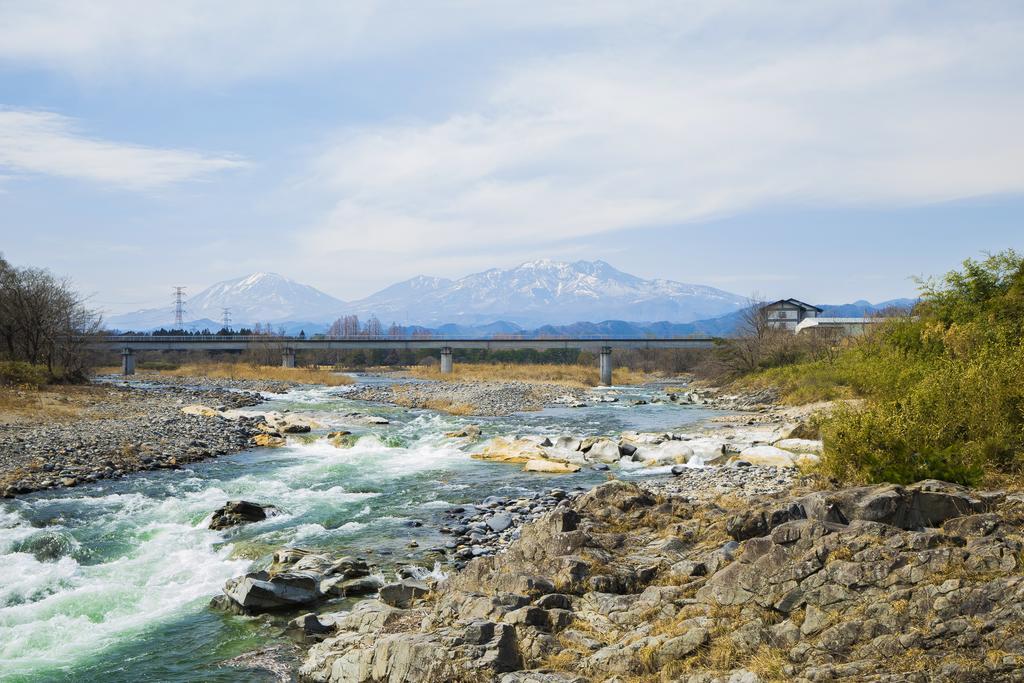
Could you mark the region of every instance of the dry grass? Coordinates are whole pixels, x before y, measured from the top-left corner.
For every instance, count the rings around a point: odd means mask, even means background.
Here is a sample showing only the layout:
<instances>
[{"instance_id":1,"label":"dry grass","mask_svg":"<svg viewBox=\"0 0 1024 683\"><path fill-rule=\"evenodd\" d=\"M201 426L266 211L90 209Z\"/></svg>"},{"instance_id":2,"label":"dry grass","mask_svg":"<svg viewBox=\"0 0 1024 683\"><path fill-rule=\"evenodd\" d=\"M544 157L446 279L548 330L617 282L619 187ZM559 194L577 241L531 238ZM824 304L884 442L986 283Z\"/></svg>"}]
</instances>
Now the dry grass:
<instances>
[{"instance_id":1,"label":"dry grass","mask_svg":"<svg viewBox=\"0 0 1024 683\"><path fill-rule=\"evenodd\" d=\"M441 374L439 366L417 366L409 369L409 374L415 378L446 381L514 381L556 384L578 388L589 388L599 384L599 370L595 367L570 364L455 363L451 374ZM626 368L614 369L613 382L617 384L641 384L650 379L649 375Z\"/></svg>"},{"instance_id":2,"label":"dry grass","mask_svg":"<svg viewBox=\"0 0 1024 683\"><path fill-rule=\"evenodd\" d=\"M111 401L117 402L120 397L115 394L111 396L108 391L100 387L61 385L55 385L38 389L26 388L0 387L0 424L29 424L43 421L52 422L64 422L83 418L100 419L117 417L120 413L110 405Z\"/></svg>"},{"instance_id":3,"label":"dry grass","mask_svg":"<svg viewBox=\"0 0 1024 683\"><path fill-rule=\"evenodd\" d=\"M754 673L763 681L781 681L786 679L783 675L783 669L789 662L783 653L777 649L762 645L745 663L744 668Z\"/></svg>"},{"instance_id":4,"label":"dry grass","mask_svg":"<svg viewBox=\"0 0 1024 683\"><path fill-rule=\"evenodd\" d=\"M560 671L571 671L579 661L583 653L570 649L564 649L559 652L548 657L543 663L543 667Z\"/></svg>"},{"instance_id":5,"label":"dry grass","mask_svg":"<svg viewBox=\"0 0 1024 683\"><path fill-rule=\"evenodd\" d=\"M346 375L335 374L331 369L316 367L305 367L287 368L279 366L256 366L243 363L205 363L201 364L186 364L172 370L159 370L156 374L181 377L203 377L216 379L245 380L260 380L294 382L306 384L317 384L329 386L338 386L351 384L355 381Z\"/></svg>"}]
</instances>

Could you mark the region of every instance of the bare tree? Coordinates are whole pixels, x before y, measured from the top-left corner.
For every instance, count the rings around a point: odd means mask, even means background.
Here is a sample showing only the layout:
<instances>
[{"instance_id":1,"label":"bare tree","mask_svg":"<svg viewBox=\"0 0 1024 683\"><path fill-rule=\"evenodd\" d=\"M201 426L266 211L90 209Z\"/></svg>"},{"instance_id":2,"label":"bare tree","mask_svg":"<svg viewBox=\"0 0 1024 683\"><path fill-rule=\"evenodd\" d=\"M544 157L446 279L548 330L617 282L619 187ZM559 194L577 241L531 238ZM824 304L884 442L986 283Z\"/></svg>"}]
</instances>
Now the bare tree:
<instances>
[{"instance_id":1,"label":"bare tree","mask_svg":"<svg viewBox=\"0 0 1024 683\"><path fill-rule=\"evenodd\" d=\"M0 255L0 357L46 366L51 375L60 374L69 379L81 379L86 374L88 357L84 337L96 333L102 323L99 315L87 308L84 301L67 280L58 279L45 269L13 267Z\"/></svg>"},{"instance_id":2,"label":"bare tree","mask_svg":"<svg viewBox=\"0 0 1024 683\"><path fill-rule=\"evenodd\" d=\"M367 321L364 329L366 336L372 338L378 338L383 336L383 328L381 322L376 316L371 314L370 318Z\"/></svg>"},{"instance_id":3,"label":"bare tree","mask_svg":"<svg viewBox=\"0 0 1024 683\"><path fill-rule=\"evenodd\" d=\"M758 368L762 360L770 333L770 324L767 313L758 293L755 293L748 298L746 307L742 310L736 335L725 342L720 350L720 358L731 371L738 373L750 372Z\"/></svg>"}]
</instances>

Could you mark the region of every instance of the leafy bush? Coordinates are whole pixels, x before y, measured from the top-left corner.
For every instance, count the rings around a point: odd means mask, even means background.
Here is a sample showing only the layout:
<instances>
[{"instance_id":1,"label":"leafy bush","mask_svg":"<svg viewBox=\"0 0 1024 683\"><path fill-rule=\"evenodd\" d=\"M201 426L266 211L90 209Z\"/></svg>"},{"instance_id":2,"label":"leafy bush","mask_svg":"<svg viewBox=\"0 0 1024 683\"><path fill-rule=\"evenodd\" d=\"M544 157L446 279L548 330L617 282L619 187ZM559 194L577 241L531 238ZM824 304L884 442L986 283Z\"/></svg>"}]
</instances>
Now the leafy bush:
<instances>
[{"instance_id":1,"label":"leafy bush","mask_svg":"<svg viewBox=\"0 0 1024 683\"><path fill-rule=\"evenodd\" d=\"M24 362L14 361L0 361L0 385L6 385L38 387L47 384L51 378L45 367Z\"/></svg>"},{"instance_id":2,"label":"leafy bush","mask_svg":"<svg viewBox=\"0 0 1024 683\"><path fill-rule=\"evenodd\" d=\"M928 368L912 387L867 402L860 408L845 407L835 412L821 427L827 448L821 465L825 472L846 481L909 483L923 478L935 478L973 484L988 472L1015 473L1021 469L1024 440L1024 346L1014 349L986 348L968 358L941 358Z\"/></svg>"},{"instance_id":3,"label":"leafy bush","mask_svg":"<svg viewBox=\"0 0 1024 683\"><path fill-rule=\"evenodd\" d=\"M821 464L824 472L844 481L905 483L929 477L971 484L990 474L1017 474L1024 470L1024 327L1024 259L1011 250L980 261L966 260L963 270L924 284L919 320L891 322L844 353L827 369L804 363L784 370L780 377L793 379L788 391L798 396L815 386L820 395L843 387L852 395L866 398L862 405L840 408L821 425L826 447Z\"/></svg>"}]
</instances>

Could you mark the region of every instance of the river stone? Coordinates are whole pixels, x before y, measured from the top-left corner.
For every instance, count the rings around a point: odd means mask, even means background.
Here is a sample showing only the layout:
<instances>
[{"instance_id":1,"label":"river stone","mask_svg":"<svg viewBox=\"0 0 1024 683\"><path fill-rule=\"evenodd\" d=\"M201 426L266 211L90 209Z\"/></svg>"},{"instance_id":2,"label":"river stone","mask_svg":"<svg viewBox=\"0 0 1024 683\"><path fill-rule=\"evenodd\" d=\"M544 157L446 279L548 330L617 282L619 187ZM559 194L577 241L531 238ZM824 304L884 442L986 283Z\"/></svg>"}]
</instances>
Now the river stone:
<instances>
[{"instance_id":1,"label":"river stone","mask_svg":"<svg viewBox=\"0 0 1024 683\"><path fill-rule=\"evenodd\" d=\"M290 423L281 427L280 432L288 434L309 433L312 427L308 424L302 423Z\"/></svg>"},{"instance_id":2,"label":"river stone","mask_svg":"<svg viewBox=\"0 0 1024 683\"><path fill-rule=\"evenodd\" d=\"M507 513L498 513L489 518L486 523L492 530L499 533L509 528L512 524L512 517Z\"/></svg>"},{"instance_id":3,"label":"river stone","mask_svg":"<svg viewBox=\"0 0 1024 683\"><path fill-rule=\"evenodd\" d=\"M446 433L445 436L449 438L470 438L472 439L479 438L481 434L481 430L479 426L474 424L470 424L460 429L452 431Z\"/></svg>"},{"instance_id":4,"label":"river stone","mask_svg":"<svg viewBox=\"0 0 1024 683\"><path fill-rule=\"evenodd\" d=\"M265 506L244 500L228 501L224 506L214 512L209 525L209 529L219 530L250 522L261 521L276 513L277 509L273 506Z\"/></svg>"},{"instance_id":5,"label":"river stone","mask_svg":"<svg viewBox=\"0 0 1024 683\"><path fill-rule=\"evenodd\" d=\"M286 440L282 437L263 433L255 435L252 439L253 446L268 447L281 447L286 445Z\"/></svg>"},{"instance_id":6,"label":"river stone","mask_svg":"<svg viewBox=\"0 0 1024 683\"><path fill-rule=\"evenodd\" d=\"M587 451L588 460L607 463L614 463L618 461L620 457L620 452L619 445L610 439L599 439L593 443Z\"/></svg>"},{"instance_id":7,"label":"river stone","mask_svg":"<svg viewBox=\"0 0 1024 683\"><path fill-rule=\"evenodd\" d=\"M634 461L655 465L687 464L694 454L692 448L679 441L667 441L654 447L636 449L632 456Z\"/></svg>"}]
</instances>

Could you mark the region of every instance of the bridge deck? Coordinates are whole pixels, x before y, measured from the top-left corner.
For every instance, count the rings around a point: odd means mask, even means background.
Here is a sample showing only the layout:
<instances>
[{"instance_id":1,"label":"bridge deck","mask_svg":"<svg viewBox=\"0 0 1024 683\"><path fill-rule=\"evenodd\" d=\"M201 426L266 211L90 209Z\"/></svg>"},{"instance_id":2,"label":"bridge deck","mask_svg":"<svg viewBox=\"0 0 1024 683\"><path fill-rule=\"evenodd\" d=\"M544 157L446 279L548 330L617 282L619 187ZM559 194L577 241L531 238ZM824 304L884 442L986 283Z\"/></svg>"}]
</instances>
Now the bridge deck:
<instances>
[{"instance_id":1,"label":"bridge deck","mask_svg":"<svg viewBox=\"0 0 1024 683\"><path fill-rule=\"evenodd\" d=\"M663 338L555 338L533 339L486 339L440 338L423 339L318 337L314 338L251 336L143 336L128 335L103 337L91 343L92 347L114 350L130 349L135 351L154 350L207 350L242 351L254 348L289 349L293 351L306 350L394 349L405 350L428 349L474 349L497 350L520 349L576 349L600 352L606 349L704 349L714 347L715 339L711 337Z\"/></svg>"}]
</instances>

